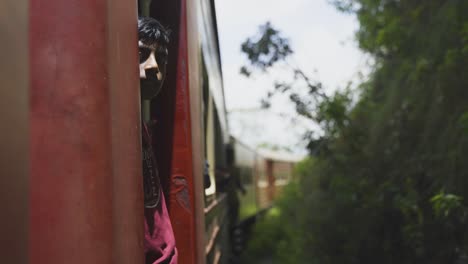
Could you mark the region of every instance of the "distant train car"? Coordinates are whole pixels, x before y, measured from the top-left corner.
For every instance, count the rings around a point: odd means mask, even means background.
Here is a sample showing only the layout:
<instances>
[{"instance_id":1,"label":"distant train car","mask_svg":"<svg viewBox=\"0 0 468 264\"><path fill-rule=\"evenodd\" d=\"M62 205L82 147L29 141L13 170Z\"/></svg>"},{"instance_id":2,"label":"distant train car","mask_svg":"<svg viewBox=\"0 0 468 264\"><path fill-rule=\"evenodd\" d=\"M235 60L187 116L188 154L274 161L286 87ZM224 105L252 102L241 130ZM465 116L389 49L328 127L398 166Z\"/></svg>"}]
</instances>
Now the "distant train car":
<instances>
[{"instance_id":1,"label":"distant train car","mask_svg":"<svg viewBox=\"0 0 468 264\"><path fill-rule=\"evenodd\" d=\"M258 207L262 209L270 207L276 198L280 196L284 186L288 184L293 178L294 168L295 164L301 160L301 157L287 153L283 153L266 150L258 150L256 169L257 177L256 188L257 196L256 194Z\"/></svg>"},{"instance_id":2,"label":"distant train car","mask_svg":"<svg viewBox=\"0 0 468 264\"><path fill-rule=\"evenodd\" d=\"M281 195L284 186L291 182L294 176L294 165L303 158L301 157L287 153L283 153L272 151L254 149L243 143L238 139L231 137L231 141L234 151L234 158L232 171L232 179L238 184L235 186L237 194L235 194L239 202L239 207L238 217L233 217L236 221L232 231L232 244L233 252L239 255L243 251L248 240L251 234L251 231L258 218L274 205L275 200Z\"/></svg>"},{"instance_id":3,"label":"distant train car","mask_svg":"<svg viewBox=\"0 0 468 264\"><path fill-rule=\"evenodd\" d=\"M294 165L301 160L301 157L287 153L283 153L261 149L254 150L236 138L232 137L232 141L234 145L235 161L235 168L234 172L239 179L241 184L241 188L239 188L240 210L240 216L239 221L241 222L245 219L253 216L264 209L271 207L277 197L281 194L283 187L289 183L293 178Z\"/></svg>"}]
</instances>

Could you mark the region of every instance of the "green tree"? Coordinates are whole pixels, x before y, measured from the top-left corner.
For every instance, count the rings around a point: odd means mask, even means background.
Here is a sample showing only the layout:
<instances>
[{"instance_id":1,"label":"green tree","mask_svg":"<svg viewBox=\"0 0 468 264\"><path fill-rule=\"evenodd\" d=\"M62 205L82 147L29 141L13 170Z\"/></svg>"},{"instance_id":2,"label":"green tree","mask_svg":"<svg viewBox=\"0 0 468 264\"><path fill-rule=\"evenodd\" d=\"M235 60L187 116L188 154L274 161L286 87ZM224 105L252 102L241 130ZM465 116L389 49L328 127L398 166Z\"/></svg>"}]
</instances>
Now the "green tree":
<instances>
[{"instance_id":1,"label":"green tree","mask_svg":"<svg viewBox=\"0 0 468 264\"><path fill-rule=\"evenodd\" d=\"M327 97L320 82L312 81L301 69L290 65L293 82L277 81L270 94L266 95L265 106L269 103L268 99L277 94L288 96L295 105L298 113L319 124L325 133L321 138L315 138L309 133L309 148L316 157L312 167L302 173L296 190L284 200L286 210L280 210L283 230L300 229L300 234L285 236L287 241L276 247L276 253L283 263L454 263L466 263L468 256L467 222L466 201L468 197L468 77L468 0L439 1L399 0L333 0L338 9L356 15L360 24L356 37L361 49L374 57L375 63L370 79L360 85L360 99L353 105L346 90ZM289 65L288 58L293 52L286 39L269 24L265 24L258 35L247 40L242 47L250 63L243 69L249 74L266 71L278 63ZM294 257L288 258L289 245L294 246ZM264 32L269 32L269 38L263 38ZM259 50L264 55L254 56Z\"/></svg>"}]
</instances>

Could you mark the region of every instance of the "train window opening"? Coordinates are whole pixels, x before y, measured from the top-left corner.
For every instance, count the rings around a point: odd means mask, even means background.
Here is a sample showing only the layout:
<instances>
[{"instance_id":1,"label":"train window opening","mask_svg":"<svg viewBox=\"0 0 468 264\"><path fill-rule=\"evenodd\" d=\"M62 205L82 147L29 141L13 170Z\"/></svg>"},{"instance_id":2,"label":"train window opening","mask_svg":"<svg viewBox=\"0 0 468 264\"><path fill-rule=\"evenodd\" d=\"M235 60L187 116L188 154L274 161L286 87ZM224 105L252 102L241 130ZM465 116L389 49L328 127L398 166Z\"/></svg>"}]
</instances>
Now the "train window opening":
<instances>
[{"instance_id":1,"label":"train window opening","mask_svg":"<svg viewBox=\"0 0 468 264\"><path fill-rule=\"evenodd\" d=\"M202 98L203 134L205 144L204 149L204 162L205 160L204 182L205 196L210 194L213 191L206 193L206 190L209 189L214 182L213 172L211 171L213 167L212 160L208 160L210 155L208 155L209 150L208 141L208 135L209 123L211 127L211 124L208 120L209 117L211 120L211 114L208 113L211 111L209 100L210 102L209 80L205 62L204 60L204 56L200 56L201 58L201 76Z\"/></svg>"},{"instance_id":2,"label":"train window opening","mask_svg":"<svg viewBox=\"0 0 468 264\"><path fill-rule=\"evenodd\" d=\"M173 149L173 132L175 110L174 108L176 95L178 51L179 43L178 29L180 25L180 3L168 0L137 0L138 17L151 17L159 21L163 27L170 31L165 79L162 85L161 90L157 96L150 100L142 100L141 107L142 119L146 122L152 124L152 128L153 149L158 165L160 181L165 195L168 200L170 191L170 186L171 164ZM170 203L167 208L170 210Z\"/></svg>"},{"instance_id":3,"label":"train window opening","mask_svg":"<svg viewBox=\"0 0 468 264\"><path fill-rule=\"evenodd\" d=\"M228 160L227 154L228 144L225 144L223 140L223 132L219 122L216 123L216 129L217 135L215 139L216 143L217 163L215 174L216 180L217 190L223 193L228 192L232 186L231 182L235 180L232 173L231 168L229 165Z\"/></svg>"},{"instance_id":4,"label":"train window opening","mask_svg":"<svg viewBox=\"0 0 468 264\"><path fill-rule=\"evenodd\" d=\"M178 25L179 15L175 15L169 19L152 11L157 8L158 12L169 13L169 0L160 1L140 0L136 2L138 7L138 39L139 55L140 94L141 104L142 138L141 142L143 165L143 185L145 205L144 217L145 221L145 244L154 244L156 240L164 241L169 251L175 250L175 240L169 215L170 209L170 193L171 163L173 148L173 135L176 87L177 59L177 38L170 40L170 33L168 29L173 25ZM157 246L145 250L146 261L153 262L157 259L162 260L154 254L161 249ZM160 234L158 238L153 237L152 232ZM168 230L163 234L158 230ZM172 26L175 34L177 28ZM157 223L155 219L161 219ZM174 259L178 254L174 253Z\"/></svg>"},{"instance_id":5,"label":"train window opening","mask_svg":"<svg viewBox=\"0 0 468 264\"><path fill-rule=\"evenodd\" d=\"M215 175L216 165L215 140L215 108L214 110L215 105L210 93L208 101L207 112L205 144L206 158L209 166L208 170L210 182L211 183L209 187L205 189L205 195L208 199L209 196L213 196L216 192L216 179Z\"/></svg>"},{"instance_id":6,"label":"train window opening","mask_svg":"<svg viewBox=\"0 0 468 264\"><path fill-rule=\"evenodd\" d=\"M208 109L208 121L206 138L207 158L210 168L209 170L210 174L210 181L212 184L209 188L205 190L206 195L212 195L217 192L224 192L230 179L230 175L226 158L226 144L224 143L223 132L220 122L217 106L212 98L210 98Z\"/></svg>"}]
</instances>

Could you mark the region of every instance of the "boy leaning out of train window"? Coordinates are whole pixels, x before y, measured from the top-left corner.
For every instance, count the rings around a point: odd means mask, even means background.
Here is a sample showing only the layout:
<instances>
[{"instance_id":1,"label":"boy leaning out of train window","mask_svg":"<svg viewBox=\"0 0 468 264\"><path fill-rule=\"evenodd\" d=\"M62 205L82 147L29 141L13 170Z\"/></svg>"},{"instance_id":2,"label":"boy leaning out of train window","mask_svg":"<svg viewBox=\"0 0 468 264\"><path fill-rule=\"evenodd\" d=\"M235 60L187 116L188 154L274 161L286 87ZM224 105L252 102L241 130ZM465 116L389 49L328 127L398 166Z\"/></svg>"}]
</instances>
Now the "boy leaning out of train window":
<instances>
[{"instance_id":1,"label":"boy leaning out of train window","mask_svg":"<svg viewBox=\"0 0 468 264\"><path fill-rule=\"evenodd\" d=\"M158 264L162 263L177 264L178 256L173 231L160 182L158 167L153 150L153 144L158 142L152 142L151 131L152 126L149 113L148 102L157 95L160 91L165 78L168 52L169 38L169 33L157 20L147 17L141 17L138 21L139 70L140 76L140 83L142 106L142 145L143 173L145 228L144 240L145 256L145 263Z\"/></svg>"}]
</instances>

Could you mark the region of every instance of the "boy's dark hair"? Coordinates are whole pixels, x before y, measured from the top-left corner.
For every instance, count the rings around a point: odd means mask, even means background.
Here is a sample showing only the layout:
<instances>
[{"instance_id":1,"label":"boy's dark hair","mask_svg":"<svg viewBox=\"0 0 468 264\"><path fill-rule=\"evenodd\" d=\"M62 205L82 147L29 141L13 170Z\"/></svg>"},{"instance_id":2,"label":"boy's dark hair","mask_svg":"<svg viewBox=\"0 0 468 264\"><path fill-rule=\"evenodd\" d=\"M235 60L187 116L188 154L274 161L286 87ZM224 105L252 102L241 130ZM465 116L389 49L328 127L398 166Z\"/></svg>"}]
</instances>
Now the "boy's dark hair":
<instances>
[{"instance_id":1,"label":"boy's dark hair","mask_svg":"<svg viewBox=\"0 0 468 264\"><path fill-rule=\"evenodd\" d=\"M147 45L151 45L156 43L161 44L167 46L169 43L169 39L170 31L164 28L157 20L150 17L138 17L138 37L140 41Z\"/></svg>"}]
</instances>

